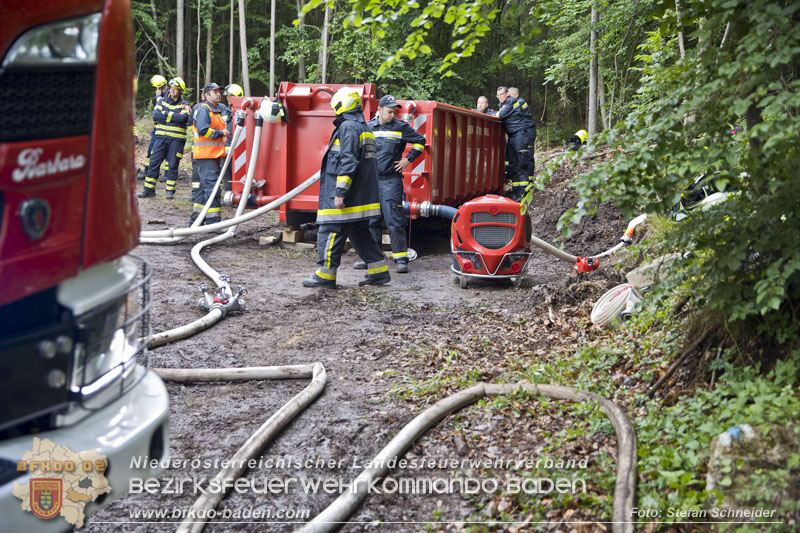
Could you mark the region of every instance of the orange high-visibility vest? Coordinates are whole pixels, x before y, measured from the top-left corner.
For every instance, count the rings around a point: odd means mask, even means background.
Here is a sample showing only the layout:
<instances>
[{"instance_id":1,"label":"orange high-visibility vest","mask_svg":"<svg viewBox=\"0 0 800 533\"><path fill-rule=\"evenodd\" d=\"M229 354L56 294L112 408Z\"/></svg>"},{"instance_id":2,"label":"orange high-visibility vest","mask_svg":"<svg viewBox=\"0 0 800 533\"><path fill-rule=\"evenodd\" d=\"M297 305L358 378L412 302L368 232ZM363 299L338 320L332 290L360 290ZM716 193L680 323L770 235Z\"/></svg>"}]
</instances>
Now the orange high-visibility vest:
<instances>
[{"instance_id":1,"label":"orange high-visibility vest","mask_svg":"<svg viewBox=\"0 0 800 533\"><path fill-rule=\"evenodd\" d=\"M220 136L214 139L207 138L216 130L226 130L226 125L221 117L221 113L215 111L204 101L203 105L208 108L210 116L210 125L205 136L200 136L195 125L193 123L193 145L192 150L194 159L217 159L225 156L224 136Z\"/></svg>"}]
</instances>

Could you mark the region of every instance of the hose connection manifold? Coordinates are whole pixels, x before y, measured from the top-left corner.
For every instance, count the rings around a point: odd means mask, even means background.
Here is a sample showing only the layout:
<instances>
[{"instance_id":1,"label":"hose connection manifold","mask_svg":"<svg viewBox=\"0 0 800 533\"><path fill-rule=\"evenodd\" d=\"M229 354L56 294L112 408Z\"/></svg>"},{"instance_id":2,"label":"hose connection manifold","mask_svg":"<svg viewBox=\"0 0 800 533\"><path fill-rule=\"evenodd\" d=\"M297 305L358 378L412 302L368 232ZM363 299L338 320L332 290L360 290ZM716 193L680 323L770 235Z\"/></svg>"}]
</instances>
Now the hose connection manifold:
<instances>
[{"instance_id":1,"label":"hose connection manifold","mask_svg":"<svg viewBox=\"0 0 800 533\"><path fill-rule=\"evenodd\" d=\"M574 274L576 275L582 272L590 272L596 270L599 266L599 259L592 257L582 257L580 256L576 258L574 265Z\"/></svg>"},{"instance_id":2,"label":"hose connection manifold","mask_svg":"<svg viewBox=\"0 0 800 533\"><path fill-rule=\"evenodd\" d=\"M240 297L248 292L244 287L238 286L237 294L231 295L227 285L219 288L215 291L209 291L209 284L203 283L197 289L204 295L198 302L199 307L205 311L210 311L213 309L220 309L224 317L230 312L243 312L245 309L245 302Z\"/></svg>"}]
</instances>

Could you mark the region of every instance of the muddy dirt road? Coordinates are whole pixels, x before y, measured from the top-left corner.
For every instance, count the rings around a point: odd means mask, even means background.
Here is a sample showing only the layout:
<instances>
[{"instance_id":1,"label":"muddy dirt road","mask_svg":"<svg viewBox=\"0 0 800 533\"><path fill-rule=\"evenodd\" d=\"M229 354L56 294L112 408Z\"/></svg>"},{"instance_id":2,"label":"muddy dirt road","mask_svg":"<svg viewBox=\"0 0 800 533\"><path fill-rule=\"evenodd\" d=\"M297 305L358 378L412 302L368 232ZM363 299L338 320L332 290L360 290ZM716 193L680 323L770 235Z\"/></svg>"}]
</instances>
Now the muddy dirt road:
<instances>
[{"instance_id":1,"label":"muddy dirt road","mask_svg":"<svg viewBox=\"0 0 800 533\"><path fill-rule=\"evenodd\" d=\"M420 253L409 274L397 274L391 266L392 282L384 287L356 287L364 272L352 269L357 255L348 251L339 270L339 290L312 290L299 283L315 269L316 252L258 245L258 238L280 232L277 215L270 214L240 226L235 238L202 253L214 268L232 278L231 286L246 286L246 313L229 315L214 327L191 338L152 350L153 367L186 368L263 366L322 362L329 378L324 393L264 450L261 467L246 472L255 489L229 495L218 509L240 519L217 519L205 531L291 531L307 516L313 517L338 496L301 484L327 480L347 483L423 406L412 398L413 383L436 374L437 368L460 356L458 346L480 344L469 361L477 379L491 380L496 361L511 356L529 359L533 345L542 345L524 324L537 321L531 310L549 293L569 282L571 267L537 250L522 286L514 290L506 280L473 283L467 290L460 289L450 269L449 228L442 225L412 226L412 246ZM219 471L212 463L228 458L273 412L307 385L307 380L184 385L167 383L170 399L171 465L160 480L185 480L181 491L129 494L89 520L86 531L171 531L199 494L194 480L213 477ZM428 432L405 457L451 460L535 458L547 445L546 437L570 422L556 418L515 420L506 413L473 407ZM458 490L442 494L378 494L370 496L342 531L407 531L456 529L482 517L502 518L503 502L497 495L482 490L470 495ZM155 303L150 317L156 333L200 318L198 285L208 281L190 260L190 247L203 238L192 237L177 245L141 245L134 251L154 265L151 289ZM143 230L186 226L191 209L189 176L182 170L176 201L165 201L162 182L155 198L139 200ZM618 213L595 217L565 248L573 253L597 252L612 246L623 227ZM534 232L545 239L555 236L555 211L567 208L572 194L556 182L533 205ZM477 468L419 464L391 472L395 478L476 476ZM258 493L267 479L293 479L297 484L275 494ZM614 445L588 446L576 457L589 457ZM306 242L316 242L312 225L308 228ZM231 216L234 210L226 207L223 217ZM505 529L501 523L488 529Z\"/></svg>"}]
</instances>

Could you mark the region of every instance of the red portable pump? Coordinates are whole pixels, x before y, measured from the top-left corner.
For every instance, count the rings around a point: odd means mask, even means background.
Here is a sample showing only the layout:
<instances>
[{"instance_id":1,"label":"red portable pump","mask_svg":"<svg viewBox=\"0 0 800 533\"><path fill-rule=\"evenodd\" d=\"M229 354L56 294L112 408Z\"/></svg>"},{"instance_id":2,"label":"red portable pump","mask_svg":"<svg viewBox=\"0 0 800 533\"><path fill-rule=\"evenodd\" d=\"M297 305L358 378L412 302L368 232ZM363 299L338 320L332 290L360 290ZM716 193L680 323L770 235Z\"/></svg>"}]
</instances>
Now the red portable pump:
<instances>
[{"instance_id":1,"label":"red portable pump","mask_svg":"<svg viewBox=\"0 0 800 533\"><path fill-rule=\"evenodd\" d=\"M453 255L452 269L458 277L461 287L466 288L470 278L509 278L515 286L519 286L531 253L531 241L532 231L530 218L521 214L521 205L513 200L495 195L487 195L461 205L453 219L451 235L451 251Z\"/></svg>"}]
</instances>

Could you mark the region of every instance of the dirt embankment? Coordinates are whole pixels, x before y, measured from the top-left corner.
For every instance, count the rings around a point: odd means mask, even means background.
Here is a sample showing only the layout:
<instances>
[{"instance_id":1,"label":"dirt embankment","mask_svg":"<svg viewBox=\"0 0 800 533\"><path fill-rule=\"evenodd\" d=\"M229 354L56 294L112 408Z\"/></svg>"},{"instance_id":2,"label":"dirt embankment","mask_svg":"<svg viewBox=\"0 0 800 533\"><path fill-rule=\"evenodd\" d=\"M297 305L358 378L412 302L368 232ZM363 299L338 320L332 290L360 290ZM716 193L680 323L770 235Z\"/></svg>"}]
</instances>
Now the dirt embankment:
<instances>
[{"instance_id":1,"label":"dirt embankment","mask_svg":"<svg viewBox=\"0 0 800 533\"><path fill-rule=\"evenodd\" d=\"M421 253L406 276L391 269L392 283L384 287L357 288L364 272L351 269L356 256L347 252L340 270L338 291L304 289L299 282L315 269L316 252L258 245L258 238L281 230L276 216L269 215L240 226L235 238L202 253L212 266L246 288L247 312L229 316L210 330L152 351L153 367L238 367L322 362L329 373L325 392L263 451L263 464L245 475L256 480L297 478L297 483L334 480L346 483L423 407L413 399L414 384L437 373L444 365L462 364L471 379L493 380L509 357L530 360L537 349L548 345L547 331L537 329L548 316L544 300L571 282L571 266L541 252L535 253L522 287L513 290L506 281L479 281L462 291L450 270L449 231L414 224L411 245ZM163 474L162 481L214 477L213 461L226 459L281 405L306 386L303 380L191 385L167 384L170 397L171 457L176 463ZM515 460L552 456L592 459L615 448L613 442L592 437L577 440L564 449L548 450L548 437L570 423L550 411L538 418L515 419L509 410L493 411L476 407L451 417L410 449L406 459L485 460ZM343 531L371 530L379 523L385 531L417 531L434 521L433 530L458 528L466 520L501 516L510 506L500 495L482 491L468 496L458 491L440 494L386 494L370 496ZM142 245L134 252L154 264L151 288L155 302L151 318L155 333L199 318L197 286L207 281L190 260L189 249L202 238L194 237L173 246ZM184 482L182 493L129 494L89 520L86 531L174 531L176 513L189 508L197 495L193 482ZM337 496L323 491L295 488L279 494L232 493L217 510L244 513L248 508L272 513L308 512L312 518ZM189 172L182 168L176 201L164 200L164 183L158 185L157 197L139 200L143 229L186 226L191 209ZM625 225L618 211L604 207L563 244L568 252L582 255L600 252L615 244ZM566 173L534 197L531 213L535 235L550 241L556 236L555 224L563 210L574 205L575 192L565 186L572 176ZM459 463L458 467L425 464L391 471L395 478L488 476L486 468ZM293 531L299 519L278 518L267 524L262 520L217 520L206 531ZM137 518L134 514L148 509L167 513L161 520ZM497 479L520 472L511 468L489 468ZM599 511L579 510L587 520L603 519ZM458 389L458 384L442 383L440 392ZM608 285L608 276L599 273L596 279ZM212 466L191 464L206 459ZM305 238L313 243L313 231Z\"/></svg>"}]
</instances>

